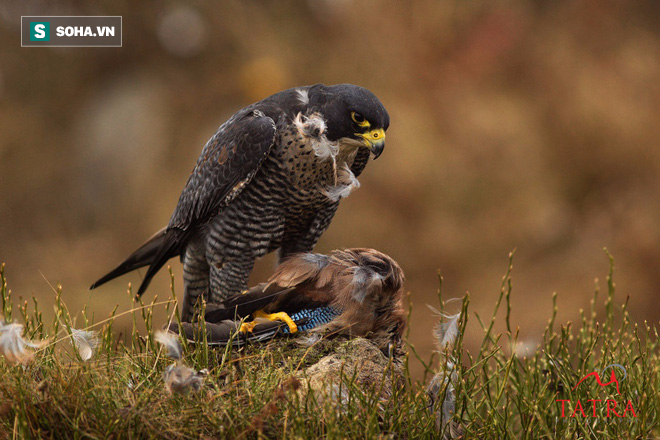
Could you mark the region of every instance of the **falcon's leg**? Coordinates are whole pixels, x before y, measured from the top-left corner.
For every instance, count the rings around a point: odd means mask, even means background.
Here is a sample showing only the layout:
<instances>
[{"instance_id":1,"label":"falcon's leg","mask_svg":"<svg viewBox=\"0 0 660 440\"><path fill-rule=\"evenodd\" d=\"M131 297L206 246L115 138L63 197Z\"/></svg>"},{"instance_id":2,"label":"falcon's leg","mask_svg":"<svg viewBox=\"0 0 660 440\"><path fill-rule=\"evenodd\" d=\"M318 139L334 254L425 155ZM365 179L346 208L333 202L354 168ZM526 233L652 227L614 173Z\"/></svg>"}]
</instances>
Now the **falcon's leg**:
<instances>
[{"instance_id":1,"label":"falcon's leg","mask_svg":"<svg viewBox=\"0 0 660 440\"><path fill-rule=\"evenodd\" d=\"M228 298L239 294L246 289L249 276L254 266L255 260L251 255L233 259L221 263L217 263L210 266L209 278L210 288L208 299L208 303L218 303Z\"/></svg>"},{"instance_id":2,"label":"falcon's leg","mask_svg":"<svg viewBox=\"0 0 660 440\"><path fill-rule=\"evenodd\" d=\"M254 328L258 323L257 318L265 319L271 321L275 321L277 320L285 322L288 326L290 331L292 334L297 332L298 328L296 324L286 312L280 312L269 314L261 310L260 310L252 314L253 321L243 323L240 328L239 331L243 333L252 332Z\"/></svg>"},{"instance_id":3,"label":"falcon's leg","mask_svg":"<svg viewBox=\"0 0 660 440\"><path fill-rule=\"evenodd\" d=\"M304 253L311 252L317 240L305 240L298 238L296 239L290 239L282 243L278 253L279 259L280 264L286 259L290 256L299 253Z\"/></svg>"},{"instance_id":4,"label":"falcon's leg","mask_svg":"<svg viewBox=\"0 0 660 440\"><path fill-rule=\"evenodd\" d=\"M338 202L335 202L321 209L309 222L309 226L304 233L287 238L283 241L279 251L279 259L280 263L285 259L293 254L305 252L311 252L322 234L328 227L338 207Z\"/></svg>"},{"instance_id":5,"label":"falcon's leg","mask_svg":"<svg viewBox=\"0 0 660 440\"><path fill-rule=\"evenodd\" d=\"M183 260L184 296L181 314L182 321L186 322L190 322L193 318L195 307L200 297L206 297L209 290L209 266L203 254L198 251L193 245L189 245L186 250Z\"/></svg>"}]
</instances>

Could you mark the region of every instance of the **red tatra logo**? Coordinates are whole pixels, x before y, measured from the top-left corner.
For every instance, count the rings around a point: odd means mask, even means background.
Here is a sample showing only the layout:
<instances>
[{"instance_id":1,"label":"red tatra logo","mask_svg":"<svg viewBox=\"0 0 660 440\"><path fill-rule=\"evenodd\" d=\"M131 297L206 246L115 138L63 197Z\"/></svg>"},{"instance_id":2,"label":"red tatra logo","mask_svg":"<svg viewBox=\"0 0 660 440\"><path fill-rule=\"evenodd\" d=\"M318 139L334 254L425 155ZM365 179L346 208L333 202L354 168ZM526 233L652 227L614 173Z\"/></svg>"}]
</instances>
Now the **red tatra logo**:
<instances>
[{"instance_id":1,"label":"red tatra logo","mask_svg":"<svg viewBox=\"0 0 660 440\"><path fill-rule=\"evenodd\" d=\"M623 372L623 378L620 380L623 381L627 376L626 369L622 365L618 364L610 364L602 370L601 374L604 374L607 369L612 368L609 382L605 383L602 382L599 373L595 371L584 376L572 389L575 390L579 384L591 376L595 376L596 380L599 385L603 387L615 383L616 385L617 392L620 396L619 381L616 376L614 367L620 368Z\"/></svg>"},{"instance_id":2,"label":"red tatra logo","mask_svg":"<svg viewBox=\"0 0 660 440\"><path fill-rule=\"evenodd\" d=\"M567 399L557 399L556 402L561 402L561 417L566 417L566 403L570 403L568 409L574 408L570 417L575 418L579 413L583 417L597 417L597 409L601 408L599 412L607 418L611 417L626 418L630 412L633 417L637 417L631 399L625 403L617 404L617 401L608 399L603 406L603 400L599 399L588 399L586 406L579 400L572 402ZM621 395L620 388L620 383L626 379L627 375L626 369L621 364L610 364L603 369L600 373L596 371L590 373L581 378L571 390L575 390L582 382L593 376L599 386L604 387L614 384L618 395ZM605 372L611 368L610 378L608 382L603 382L602 377L606 377ZM623 373L623 377L619 379L616 374L616 369L620 369ZM589 415L585 412L585 407L591 407L591 411L587 410ZM619 412L617 412L617 405L619 408ZM622 412L620 411L625 406Z\"/></svg>"}]
</instances>

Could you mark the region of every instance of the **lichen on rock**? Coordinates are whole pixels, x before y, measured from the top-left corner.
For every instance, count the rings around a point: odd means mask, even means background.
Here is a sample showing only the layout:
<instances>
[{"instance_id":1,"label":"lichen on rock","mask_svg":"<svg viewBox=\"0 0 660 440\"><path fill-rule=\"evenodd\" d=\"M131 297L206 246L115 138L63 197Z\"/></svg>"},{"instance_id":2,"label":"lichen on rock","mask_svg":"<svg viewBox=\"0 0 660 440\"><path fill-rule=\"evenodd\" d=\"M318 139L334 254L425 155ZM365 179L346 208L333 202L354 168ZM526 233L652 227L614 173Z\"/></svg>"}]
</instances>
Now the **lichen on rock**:
<instances>
[{"instance_id":1,"label":"lichen on rock","mask_svg":"<svg viewBox=\"0 0 660 440\"><path fill-rule=\"evenodd\" d=\"M345 404L350 387L356 387L361 391L367 393L377 392L380 399L389 399L394 391L404 387L404 368L401 359L386 357L374 343L364 338L355 338L344 342L332 353L322 357L319 361L296 374L302 383L299 392L301 398L313 398L319 405L330 399L340 404Z\"/></svg>"}]
</instances>

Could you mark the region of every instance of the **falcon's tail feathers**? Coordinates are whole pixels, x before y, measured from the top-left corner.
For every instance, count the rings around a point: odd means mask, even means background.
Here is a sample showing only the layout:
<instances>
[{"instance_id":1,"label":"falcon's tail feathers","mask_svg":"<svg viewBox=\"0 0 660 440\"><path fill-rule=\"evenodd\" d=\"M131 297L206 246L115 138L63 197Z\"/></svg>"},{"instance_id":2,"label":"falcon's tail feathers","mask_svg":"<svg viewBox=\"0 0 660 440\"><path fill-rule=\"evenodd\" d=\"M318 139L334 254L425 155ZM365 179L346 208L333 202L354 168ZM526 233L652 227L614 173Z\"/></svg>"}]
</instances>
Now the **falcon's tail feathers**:
<instances>
[{"instance_id":1,"label":"falcon's tail feathers","mask_svg":"<svg viewBox=\"0 0 660 440\"><path fill-rule=\"evenodd\" d=\"M178 245L180 241L175 230L168 230L165 228L158 232L114 269L91 285L90 290L94 289L111 280L132 271L145 266L150 266L137 294L138 297L145 291L150 281L158 270L171 258L179 254Z\"/></svg>"}]
</instances>

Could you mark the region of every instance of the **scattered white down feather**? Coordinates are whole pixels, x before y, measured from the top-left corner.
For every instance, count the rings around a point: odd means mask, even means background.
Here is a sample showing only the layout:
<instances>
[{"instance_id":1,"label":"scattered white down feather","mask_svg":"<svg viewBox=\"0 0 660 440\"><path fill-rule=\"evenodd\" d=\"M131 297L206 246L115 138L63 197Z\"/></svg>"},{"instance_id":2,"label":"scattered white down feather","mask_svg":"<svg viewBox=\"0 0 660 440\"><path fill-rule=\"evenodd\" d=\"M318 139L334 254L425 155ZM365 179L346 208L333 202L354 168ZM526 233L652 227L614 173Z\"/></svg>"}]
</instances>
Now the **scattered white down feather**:
<instances>
[{"instance_id":1,"label":"scattered white down feather","mask_svg":"<svg viewBox=\"0 0 660 440\"><path fill-rule=\"evenodd\" d=\"M369 290L372 285L383 282L384 277L370 269L363 267L355 267L353 273L352 285L353 287L353 298L360 303L363 303Z\"/></svg>"},{"instance_id":2,"label":"scattered white down feather","mask_svg":"<svg viewBox=\"0 0 660 440\"><path fill-rule=\"evenodd\" d=\"M316 156L323 160L330 159L335 160L335 156L338 154L339 148L336 142L329 141L325 135L326 129L326 123L324 119L320 114L316 113L306 116L299 112L293 121L300 135L307 139L308 144L313 148Z\"/></svg>"},{"instance_id":3,"label":"scattered white down feather","mask_svg":"<svg viewBox=\"0 0 660 440\"><path fill-rule=\"evenodd\" d=\"M328 265L329 259L327 255L312 253L304 253L300 255L301 259L306 262L317 265L319 269L320 269Z\"/></svg>"},{"instance_id":4,"label":"scattered white down feather","mask_svg":"<svg viewBox=\"0 0 660 440\"><path fill-rule=\"evenodd\" d=\"M443 435L443 439L451 439L460 437L460 435L454 435L461 430L458 425L451 423L453 417L455 412L456 400L454 384L458 378L454 363L449 360L446 365L446 370L438 372L431 380L426 390L431 400L431 408L435 415L435 422L436 430Z\"/></svg>"},{"instance_id":5,"label":"scattered white down feather","mask_svg":"<svg viewBox=\"0 0 660 440\"><path fill-rule=\"evenodd\" d=\"M159 330L155 332L154 339L161 344L164 345L168 352L168 356L176 360L176 362L167 367L163 374L163 378L166 390L171 394L175 393L184 394L190 391L198 391L201 387L205 377L209 374L206 369L198 371L187 366L181 361L182 353L182 348L179 342L179 336L174 333Z\"/></svg>"},{"instance_id":6,"label":"scattered white down feather","mask_svg":"<svg viewBox=\"0 0 660 440\"><path fill-rule=\"evenodd\" d=\"M295 117L293 122L298 132L314 150L315 156L322 160L331 160L333 165L334 177L332 184L324 190L324 194L333 201L337 201L348 196L355 189L359 188L360 183L346 162L340 167L337 163L337 156L339 152L339 147L338 143L329 141L325 135L327 127L325 120L320 114L316 113L309 115L304 115L299 112Z\"/></svg>"},{"instance_id":7,"label":"scattered white down feather","mask_svg":"<svg viewBox=\"0 0 660 440\"><path fill-rule=\"evenodd\" d=\"M433 332L437 347L439 351L444 351L447 347L451 348L457 340L459 333L459 328L460 312L455 314L448 314L440 311L430 306L428 306L433 312L440 316L440 320L436 325Z\"/></svg>"},{"instance_id":8,"label":"scattered white down feather","mask_svg":"<svg viewBox=\"0 0 660 440\"><path fill-rule=\"evenodd\" d=\"M304 137L308 137L319 138L326 133L326 123L324 118L318 113L314 113L310 115L303 115L300 111L295 117L293 122L300 134Z\"/></svg>"},{"instance_id":9,"label":"scattered white down feather","mask_svg":"<svg viewBox=\"0 0 660 440\"><path fill-rule=\"evenodd\" d=\"M11 363L20 363L27 366L34 358L34 350L42 347L49 342L47 341L34 342L26 339L22 336L24 325L12 323L10 324L5 324L4 321L0 321L0 353Z\"/></svg>"},{"instance_id":10,"label":"scattered white down feather","mask_svg":"<svg viewBox=\"0 0 660 440\"><path fill-rule=\"evenodd\" d=\"M72 339L72 343L77 350L82 360L86 361L92 358L96 350L100 343L97 332L71 328Z\"/></svg>"},{"instance_id":11,"label":"scattered white down feather","mask_svg":"<svg viewBox=\"0 0 660 440\"><path fill-rule=\"evenodd\" d=\"M443 359L446 353L449 357L441 361L442 370L438 371L427 386L426 391L432 401L431 408L435 415L436 429L444 439L461 438L463 430L460 424L452 421L455 411L456 400L455 391L455 384L458 379L455 363L450 353L446 351L454 346L460 333L459 324L461 313L449 314L441 312L430 306L428 307L441 318L436 325L433 332L438 350Z\"/></svg>"},{"instance_id":12,"label":"scattered white down feather","mask_svg":"<svg viewBox=\"0 0 660 440\"><path fill-rule=\"evenodd\" d=\"M323 335L319 333L309 332L295 338L294 341L301 346L310 347L314 345L323 339Z\"/></svg>"},{"instance_id":13,"label":"scattered white down feather","mask_svg":"<svg viewBox=\"0 0 660 440\"><path fill-rule=\"evenodd\" d=\"M304 89L296 89L300 102L304 104L308 104L309 103L309 99L308 90Z\"/></svg>"},{"instance_id":14,"label":"scattered white down feather","mask_svg":"<svg viewBox=\"0 0 660 440\"><path fill-rule=\"evenodd\" d=\"M178 335L170 332L159 330L155 332L154 337L155 341L160 343L166 348L168 352L168 356L176 360L180 360L182 356L182 349L180 344Z\"/></svg>"},{"instance_id":15,"label":"scattered white down feather","mask_svg":"<svg viewBox=\"0 0 660 440\"><path fill-rule=\"evenodd\" d=\"M189 391L199 391L205 378L208 374L208 370L205 369L197 371L187 366L180 362L177 362L167 367L163 374L166 390L171 394L176 393L185 394Z\"/></svg>"},{"instance_id":16,"label":"scattered white down feather","mask_svg":"<svg viewBox=\"0 0 660 440\"><path fill-rule=\"evenodd\" d=\"M338 182L335 186L331 186L324 190L324 193L330 200L337 201L350 195L352 191L360 187L360 183L346 163L345 163L342 169L338 171L337 182Z\"/></svg>"}]
</instances>

